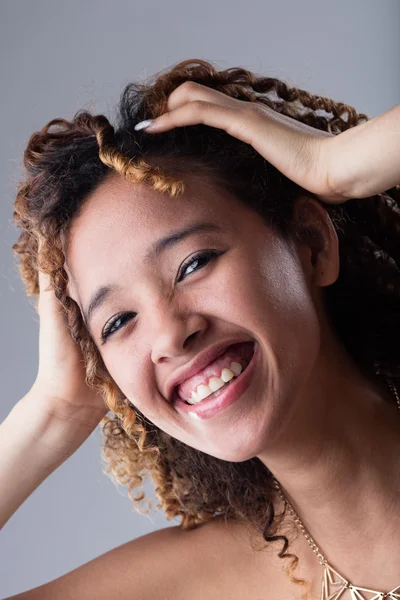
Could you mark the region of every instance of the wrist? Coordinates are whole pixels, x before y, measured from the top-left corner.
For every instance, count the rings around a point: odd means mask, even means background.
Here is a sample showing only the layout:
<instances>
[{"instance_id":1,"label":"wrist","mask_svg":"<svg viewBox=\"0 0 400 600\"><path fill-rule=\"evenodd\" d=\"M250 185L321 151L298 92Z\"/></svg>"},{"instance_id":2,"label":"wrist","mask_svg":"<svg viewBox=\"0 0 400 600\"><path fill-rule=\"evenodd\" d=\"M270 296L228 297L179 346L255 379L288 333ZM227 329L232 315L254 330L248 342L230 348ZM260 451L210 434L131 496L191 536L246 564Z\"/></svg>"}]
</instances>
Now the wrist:
<instances>
[{"instance_id":1,"label":"wrist","mask_svg":"<svg viewBox=\"0 0 400 600\"><path fill-rule=\"evenodd\" d=\"M52 431L55 431L56 425L56 421L55 417L41 407L40 398L35 396L33 393L29 392L15 404L7 418L9 423L9 429L13 431L14 441L14 447L19 449L21 453L28 453L35 456L39 468L43 467L46 471L55 469L63 462L61 454L53 450L48 444L49 437L53 437Z\"/></svg>"}]
</instances>

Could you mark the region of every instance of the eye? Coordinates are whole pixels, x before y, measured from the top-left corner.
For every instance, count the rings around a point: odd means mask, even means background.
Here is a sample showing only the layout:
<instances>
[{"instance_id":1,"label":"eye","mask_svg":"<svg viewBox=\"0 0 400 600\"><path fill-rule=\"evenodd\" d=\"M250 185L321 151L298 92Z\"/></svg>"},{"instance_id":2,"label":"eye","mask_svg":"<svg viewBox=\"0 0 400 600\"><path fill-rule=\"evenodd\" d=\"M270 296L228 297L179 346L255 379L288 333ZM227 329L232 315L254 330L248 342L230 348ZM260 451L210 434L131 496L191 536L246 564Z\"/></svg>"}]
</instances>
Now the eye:
<instances>
[{"instance_id":1,"label":"eye","mask_svg":"<svg viewBox=\"0 0 400 600\"><path fill-rule=\"evenodd\" d=\"M124 323L126 323L132 315L136 315L136 313L128 312L118 314L109 321L108 321L101 334L101 345L105 344L108 338L123 327ZM203 266L207 264L213 259L223 253L219 251L206 250L198 253L191 257L180 269L179 274L178 282L182 280L181 274L194 264L199 263ZM196 267L190 272L197 271L200 267ZM119 326L115 327L118 322L121 322Z\"/></svg>"},{"instance_id":2,"label":"eye","mask_svg":"<svg viewBox=\"0 0 400 600\"><path fill-rule=\"evenodd\" d=\"M123 326L121 325L116 328L113 327L120 321L124 324L129 316L137 314L135 313L121 313L115 317L108 322L104 328L101 335L101 342L102 346L107 341L108 337L120 329Z\"/></svg>"},{"instance_id":3,"label":"eye","mask_svg":"<svg viewBox=\"0 0 400 600\"><path fill-rule=\"evenodd\" d=\"M203 251L198 253L193 256L185 263L183 265L179 272L178 282L182 280L181 274L184 272L195 263L203 263L203 267L204 266L209 263L212 259L217 257L221 252L209 250ZM198 268L195 268L194 271L198 270Z\"/></svg>"}]
</instances>

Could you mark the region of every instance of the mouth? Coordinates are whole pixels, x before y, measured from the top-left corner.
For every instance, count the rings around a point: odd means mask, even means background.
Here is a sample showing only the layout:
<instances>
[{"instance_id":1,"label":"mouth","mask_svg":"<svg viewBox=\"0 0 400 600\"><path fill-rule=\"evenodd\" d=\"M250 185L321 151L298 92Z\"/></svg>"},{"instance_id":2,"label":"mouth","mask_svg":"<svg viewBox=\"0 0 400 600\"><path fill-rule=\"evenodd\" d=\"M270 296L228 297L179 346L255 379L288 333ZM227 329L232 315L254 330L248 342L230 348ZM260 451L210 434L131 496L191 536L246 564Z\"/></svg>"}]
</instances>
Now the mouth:
<instances>
[{"instance_id":1,"label":"mouth","mask_svg":"<svg viewBox=\"0 0 400 600\"><path fill-rule=\"evenodd\" d=\"M224 385L215 391L204 397L201 401L194 404L184 399L178 392L178 386L175 386L171 399L172 406L178 403L183 403L187 406L192 407L215 398L221 394L236 380L241 377L248 367L254 355L256 347L256 342L238 342L225 347L219 356L222 356L229 352L234 352L233 356L238 356L239 358L233 360L240 361L242 368L239 374L231 372L231 379L227 381L224 379ZM228 365L223 369L226 371L226 367L230 370ZM218 361L218 357L213 361L214 362ZM211 379L213 379L214 375L211 375Z\"/></svg>"},{"instance_id":2,"label":"mouth","mask_svg":"<svg viewBox=\"0 0 400 600\"><path fill-rule=\"evenodd\" d=\"M194 404L189 404L178 395L175 401L175 410L184 415L188 415L189 418L196 418L202 420L208 420L213 419L234 405L242 399L246 398L250 402L249 406L258 397L254 392L254 386L257 382L256 374L260 372L261 364L260 365L261 353L259 343L253 345L253 354L246 367L236 376L231 379L222 387L213 394L207 396ZM250 392L253 386L253 393Z\"/></svg>"}]
</instances>

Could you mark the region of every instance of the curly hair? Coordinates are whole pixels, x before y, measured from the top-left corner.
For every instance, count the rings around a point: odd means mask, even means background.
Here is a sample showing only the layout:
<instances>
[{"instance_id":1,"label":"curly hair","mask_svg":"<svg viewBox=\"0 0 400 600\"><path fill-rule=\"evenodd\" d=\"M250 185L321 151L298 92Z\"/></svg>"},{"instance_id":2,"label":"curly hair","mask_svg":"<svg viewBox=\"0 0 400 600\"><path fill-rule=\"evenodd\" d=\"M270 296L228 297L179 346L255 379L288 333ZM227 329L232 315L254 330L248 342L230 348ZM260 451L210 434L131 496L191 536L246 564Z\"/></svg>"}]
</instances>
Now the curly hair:
<instances>
[{"instance_id":1,"label":"curly hair","mask_svg":"<svg viewBox=\"0 0 400 600\"><path fill-rule=\"evenodd\" d=\"M128 83L121 94L114 127L106 116L79 110L71 120L53 119L39 131L32 134L24 153L25 179L19 184L14 206L14 223L23 230L12 249L20 256L19 270L28 295L39 295L38 267L49 274L55 293L67 316L71 336L80 347L85 363L87 384L101 394L114 416L101 420L103 470L116 484L127 485L129 496L140 515L139 505L145 497L143 490L133 498L132 493L150 473L161 509L168 519L181 518L180 527L186 531L218 517L239 522L260 533L266 542L284 541L279 557L291 557L288 575L293 582L304 585L305 581L294 576L299 557L287 552L289 541L285 535L276 535L287 508L278 511L278 496L272 482L272 473L257 457L237 463L221 460L191 447L161 431L129 402L108 373L95 343L85 325L79 307L67 294L68 277L64 267L66 256L66 237L73 218L77 216L88 195L116 171L132 183L145 183L158 192L174 197L185 192L182 174L199 173L253 208L286 240L303 239L307 233L301 223L291 218L294 199L304 193L314 196L286 177L251 147L223 131L202 124L178 128L156 135L133 130L136 123L165 113L169 94L182 83L194 81L243 101L263 103L274 110L313 127L336 135L370 118L348 105L295 88L276 78L258 76L243 68L216 69L211 63L196 59L182 61L169 70L161 71L144 83ZM332 221L339 239L340 273L336 282L323 290L329 317L339 338L361 370L370 375L400 378L400 271L400 195L398 186L383 193L337 205L321 202ZM39 255L39 240L44 243Z\"/></svg>"}]
</instances>

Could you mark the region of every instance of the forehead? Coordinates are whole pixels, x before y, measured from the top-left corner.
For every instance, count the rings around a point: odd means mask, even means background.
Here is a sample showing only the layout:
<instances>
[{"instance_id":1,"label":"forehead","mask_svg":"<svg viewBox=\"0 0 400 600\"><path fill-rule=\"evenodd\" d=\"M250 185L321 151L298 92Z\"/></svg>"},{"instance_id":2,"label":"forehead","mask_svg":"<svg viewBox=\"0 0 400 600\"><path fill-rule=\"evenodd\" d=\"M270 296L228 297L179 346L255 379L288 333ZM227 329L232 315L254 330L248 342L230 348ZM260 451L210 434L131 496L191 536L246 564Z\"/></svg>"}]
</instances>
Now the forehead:
<instances>
[{"instance_id":1,"label":"forehead","mask_svg":"<svg viewBox=\"0 0 400 600\"><path fill-rule=\"evenodd\" d=\"M73 220L68 236L67 261L66 268L70 281L68 293L73 297L79 296L83 279L85 288L92 289L105 276L104 269L113 265L126 263L132 266L146 253L152 243L168 233L183 226L187 223L202 219L228 228L232 233L239 232L243 224L243 212L251 212L243 203L228 193L223 191L203 177L193 175L181 177L185 184L185 192L178 197L172 198L166 193L158 192L146 185L128 182L117 174L97 188L86 200L78 217Z\"/></svg>"}]
</instances>

